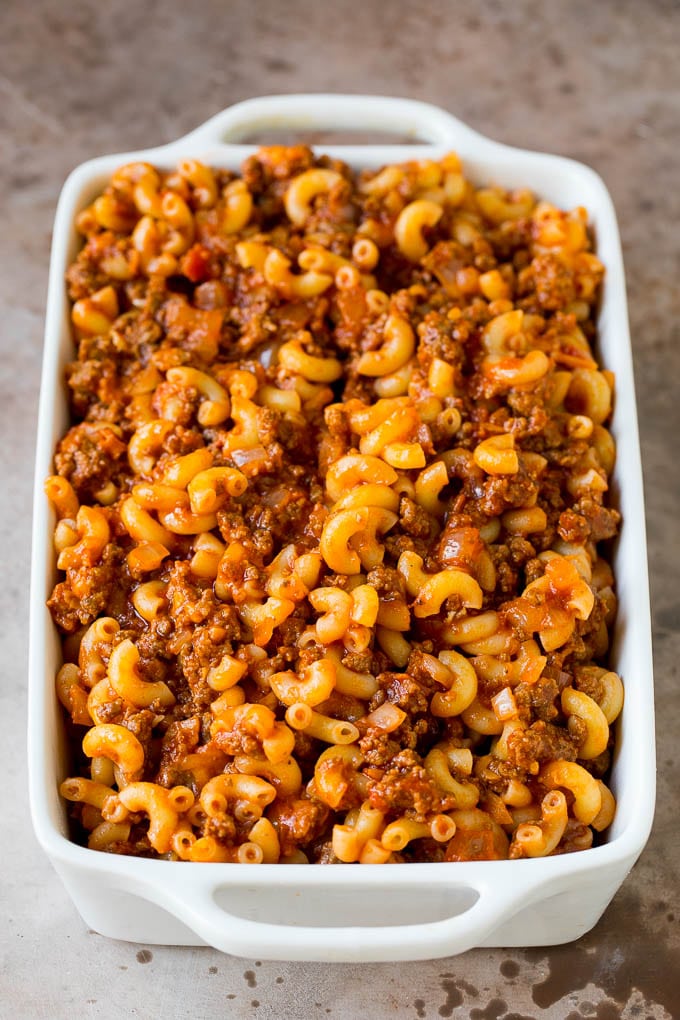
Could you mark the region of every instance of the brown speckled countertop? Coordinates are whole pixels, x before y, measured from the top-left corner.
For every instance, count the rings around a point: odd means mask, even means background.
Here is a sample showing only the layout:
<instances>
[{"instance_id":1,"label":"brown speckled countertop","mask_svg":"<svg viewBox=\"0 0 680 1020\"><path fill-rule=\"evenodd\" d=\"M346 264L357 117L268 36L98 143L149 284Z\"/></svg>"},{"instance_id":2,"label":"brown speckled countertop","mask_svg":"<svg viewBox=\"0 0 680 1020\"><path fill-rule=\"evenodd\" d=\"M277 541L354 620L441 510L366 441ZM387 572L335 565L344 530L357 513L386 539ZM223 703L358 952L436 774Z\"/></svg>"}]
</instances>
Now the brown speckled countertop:
<instances>
[{"instance_id":1,"label":"brown speckled countertop","mask_svg":"<svg viewBox=\"0 0 680 1020\"><path fill-rule=\"evenodd\" d=\"M3 790L2 901L4 920L0 934L0 1016L9 1018L218 1017L353 1020L358 1017L471 1020L658 1020L680 1017L680 817L677 673L680 654L680 606L677 592L680 488L676 442L680 431L680 342L678 141L680 125L680 8L675 0L452 2L259 0L149 0L145 3L43 0L0 3L0 200L2 208L0 300L3 511L0 517L3 556L1 684ZM523 951L479 950L458 958L423 963L372 965L283 964L227 958L209 949L147 947L109 941L86 929L32 835L26 803L24 738L30 489L50 233L57 195L68 170L87 157L170 141L236 100L271 92L328 90L407 95L441 104L484 133L510 143L569 155L593 165L605 179L617 204L627 268L647 496L657 689L659 804L653 835L639 863L595 930L571 946Z\"/></svg>"}]
</instances>

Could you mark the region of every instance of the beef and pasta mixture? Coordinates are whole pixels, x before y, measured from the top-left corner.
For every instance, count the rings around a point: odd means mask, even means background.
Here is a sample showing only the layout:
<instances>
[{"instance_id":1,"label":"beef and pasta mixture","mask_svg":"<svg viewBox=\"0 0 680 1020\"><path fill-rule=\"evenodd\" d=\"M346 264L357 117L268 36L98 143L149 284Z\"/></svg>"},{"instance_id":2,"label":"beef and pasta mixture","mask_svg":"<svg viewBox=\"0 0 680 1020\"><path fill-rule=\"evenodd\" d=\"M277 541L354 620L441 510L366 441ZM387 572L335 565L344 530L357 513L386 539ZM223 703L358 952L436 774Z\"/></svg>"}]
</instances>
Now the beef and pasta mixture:
<instances>
[{"instance_id":1,"label":"beef and pasta mixture","mask_svg":"<svg viewBox=\"0 0 680 1020\"><path fill-rule=\"evenodd\" d=\"M71 806L76 836L95 850L176 860L253 863L454 861L534 857L587 849L614 818L615 801L605 782L612 746L611 726L623 706L622 681L604 666L615 605L612 573L600 545L616 535L620 516L605 499L616 452L609 432L613 379L594 359L595 313L604 268L591 249L585 209L562 211L524 191L473 185L455 155L359 172L303 146L273 146L246 158L240 175L186 160L166 172L141 162L122 166L77 222L84 246L66 274L78 355L66 371L74 424L59 443L46 491L55 508L59 578L48 604L65 643L57 693L70 718L74 774L60 785Z\"/></svg>"}]
</instances>

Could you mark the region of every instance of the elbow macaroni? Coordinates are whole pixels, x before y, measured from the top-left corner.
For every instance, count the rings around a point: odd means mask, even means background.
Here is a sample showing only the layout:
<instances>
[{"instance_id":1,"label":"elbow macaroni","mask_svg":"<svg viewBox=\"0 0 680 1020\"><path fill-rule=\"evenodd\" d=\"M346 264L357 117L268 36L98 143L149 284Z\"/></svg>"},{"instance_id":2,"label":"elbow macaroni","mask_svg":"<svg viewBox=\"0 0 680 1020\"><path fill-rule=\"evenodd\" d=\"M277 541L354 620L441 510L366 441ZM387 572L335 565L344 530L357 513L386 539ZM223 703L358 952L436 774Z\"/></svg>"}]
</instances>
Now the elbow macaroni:
<instances>
[{"instance_id":1,"label":"elbow macaroni","mask_svg":"<svg viewBox=\"0 0 680 1020\"><path fill-rule=\"evenodd\" d=\"M77 358L71 367L75 423L60 443L45 491L56 513L54 544L60 576L49 605L66 639L56 695L82 740L81 775L66 777L59 788L89 849L207 863L298 863L323 859L352 864L538 857L587 847L612 823L617 805L604 776L624 699L622 679L604 666L615 608L614 577L597 544L615 534L619 517L606 503L616 448L607 427L615 396L613 375L599 366L590 346L603 267L591 249L584 211L563 212L525 192L474 186L455 154L360 174L300 146L272 146L247 159L242 177L186 159L170 174L138 161L123 167L77 221L85 246L68 275Z\"/></svg>"}]
</instances>

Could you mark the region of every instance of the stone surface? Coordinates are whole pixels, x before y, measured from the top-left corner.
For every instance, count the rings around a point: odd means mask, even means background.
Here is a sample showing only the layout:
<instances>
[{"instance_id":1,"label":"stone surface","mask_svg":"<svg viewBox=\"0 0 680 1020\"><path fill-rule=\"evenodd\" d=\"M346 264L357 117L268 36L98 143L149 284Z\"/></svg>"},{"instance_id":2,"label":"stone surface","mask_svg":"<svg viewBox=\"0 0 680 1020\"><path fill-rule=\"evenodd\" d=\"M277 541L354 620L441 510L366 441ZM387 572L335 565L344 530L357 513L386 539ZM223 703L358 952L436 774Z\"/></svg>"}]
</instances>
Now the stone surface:
<instances>
[{"instance_id":1,"label":"stone surface","mask_svg":"<svg viewBox=\"0 0 680 1020\"><path fill-rule=\"evenodd\" d=\"M674 0L574 0L569 4L523 0L507 3L335 1L332 5L301 0L116 3L5 0L0 6L0 200L2 207L0 301L3 512L0 521L3 556L1 686L3 805L3 916L0 938L0 1016L16 1018L119 1017L356 1018L470 1018L474 1020L666 1018L680 1015L679 787L677 670L680 653L680 605L677 592L678 504L677 438L680 433L680 332L677 158L680 81L680 8ZM251 95L316 89L414 96L438 103L492 138L580 158L600 171L615 198L625 247L646 483L657 683L659 804L653 835L641 860L596 929L575 945L546 950L472 952L463 957L425 963L352 966L271 963L227 958L209 949L159 948L112 942L86 930L33 836L27 811L24 733L31 477L50 234L57 195L67 171L89 156L172 140L227 105Z\"/></svg>"}]
</instances>

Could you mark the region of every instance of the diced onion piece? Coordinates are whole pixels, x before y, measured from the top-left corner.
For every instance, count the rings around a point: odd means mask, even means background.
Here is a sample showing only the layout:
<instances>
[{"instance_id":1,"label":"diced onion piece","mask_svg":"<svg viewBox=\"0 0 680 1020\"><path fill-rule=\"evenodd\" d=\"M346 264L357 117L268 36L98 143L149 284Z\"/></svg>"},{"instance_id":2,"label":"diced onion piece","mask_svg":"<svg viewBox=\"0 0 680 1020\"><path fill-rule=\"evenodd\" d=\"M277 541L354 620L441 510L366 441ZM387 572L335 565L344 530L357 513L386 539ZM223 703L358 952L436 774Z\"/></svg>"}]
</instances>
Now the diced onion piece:
<instances>
[{"instance_id":1,"label":"diced onion piece","mask_svg":"<svg viewBox=\"0 0 680 1020\"><path fill-rule=\"evenodd\" d=\"M494 713L499 721L503 722L516 717L519 713L514 695L510 687L505 687L494 696L491 700L491 705Z\"/></svg>"}]
</instances>

